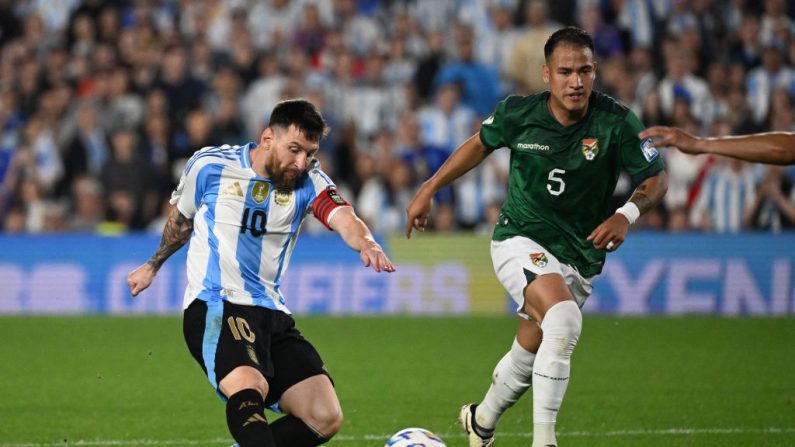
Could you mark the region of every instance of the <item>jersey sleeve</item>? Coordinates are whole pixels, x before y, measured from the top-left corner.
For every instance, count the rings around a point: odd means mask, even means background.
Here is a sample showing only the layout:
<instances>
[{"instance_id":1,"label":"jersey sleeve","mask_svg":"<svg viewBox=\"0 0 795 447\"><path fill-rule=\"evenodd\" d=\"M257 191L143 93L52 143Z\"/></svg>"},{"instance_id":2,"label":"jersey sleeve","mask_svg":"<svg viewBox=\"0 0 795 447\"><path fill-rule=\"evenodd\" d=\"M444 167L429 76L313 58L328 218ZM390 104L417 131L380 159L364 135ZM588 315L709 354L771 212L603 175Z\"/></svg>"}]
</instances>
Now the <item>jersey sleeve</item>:
<instances>
[{"instance_id":1,"label":"jersey sleeve","mask_svg":"<svg viewBox=\"0 0 795 447\"><path fill-rule=\"evenodd\" d=\"M480 139L486 148L493 150L507 146L505 139L506 110L508 98L498 103L493 113L483 121L479 133Z\"/></svg>"},{"instance_id":2,"label":"jersey sleeve","mask_svg":"<svg viewBox=\"0 0 795 447\"><path fill-rule=\"evenodd\" d=\"M170 203L176 206L180 213L189 218L193 218L202 202L202 198L206 189L206 180L207 176L202 174L208 170L209 165L205 160L209 158L203 156L204 151L198 151L188 162L184 169L178 185L171 195Z\"/></svg>"},{"instance_id":3,"label":"jersey sleeve","mask_svg":"<svg viewBox=\"0 0 795 447\"><path fill-rule=\"evenodd\" d=\"M338 192L335 185L332 181L320 168L319 163L316 162L314 167L310 170L309 175L314 187L315 197L311 204L311 208L314 216L318 220L327 228L331 231L329 223L335 212L342 207L351 206Z\"/></svg>"},{"instance_id":4,"label":"jersey sleeve","mask_svg":"<svg viewBox=\"0 0 795 447\"><path fill-rule=\"evenodd\" d=\"M662 157L653 144L650 137L642 141L637 136L644 128L643 124L632 111L628 111L623 122L621 139L621 157L623 167L631 177L635 185L665 169L665 165Z\"/></svg>"}]
</instances>

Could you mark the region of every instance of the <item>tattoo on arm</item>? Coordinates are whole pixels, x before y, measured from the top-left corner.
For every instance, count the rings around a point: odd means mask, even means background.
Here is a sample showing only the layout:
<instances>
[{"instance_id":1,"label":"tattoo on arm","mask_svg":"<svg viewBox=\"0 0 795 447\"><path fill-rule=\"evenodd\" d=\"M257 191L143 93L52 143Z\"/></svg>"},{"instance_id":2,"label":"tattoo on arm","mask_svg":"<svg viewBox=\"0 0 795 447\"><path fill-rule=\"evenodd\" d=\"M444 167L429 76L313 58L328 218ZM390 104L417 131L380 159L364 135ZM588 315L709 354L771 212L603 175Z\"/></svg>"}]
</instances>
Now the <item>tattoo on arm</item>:
<instances>
[{"instance_id":1,"label":"tattoo on arm","mask_svg":"<svg viewBox=\"0 0 795 447\"><path fill-rule=\"evenodd\" d=\"M653 206L653 201L644 193L640 191L640 186L632 195L629 201L633 202L637 206L639 210L641 215L645 213L650 210Z\"/></svg>"},{"instance_id":2,"label":"tattoo on arm","mask_svg":"<svg viewBox=\"0 0 795 447\"><path fill-rule=\"evenodd\" d=\"M193 230L193 220L183 216L175 206L172 212L168 219L164 229L160 245L155 253L147 262L156 272L168 258L188 242Z\"/></svg>"}]
</instances>

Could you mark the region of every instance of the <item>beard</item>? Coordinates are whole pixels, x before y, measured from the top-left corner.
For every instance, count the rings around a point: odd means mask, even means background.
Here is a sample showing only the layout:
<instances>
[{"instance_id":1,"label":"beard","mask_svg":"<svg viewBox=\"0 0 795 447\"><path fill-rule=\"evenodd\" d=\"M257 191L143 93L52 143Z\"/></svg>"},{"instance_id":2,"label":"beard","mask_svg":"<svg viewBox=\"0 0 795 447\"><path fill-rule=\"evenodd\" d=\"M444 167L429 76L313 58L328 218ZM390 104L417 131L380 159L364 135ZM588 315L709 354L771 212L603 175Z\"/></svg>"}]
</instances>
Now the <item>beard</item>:
<instances>
[{"instance_id":1,"label":"beard","mask_svg":"<svg viewBox=\"0 0 795 447\"><path fill-rule=\"evenodd\" d=\"M278 187L293 189L294 188L298 180L302 175L304 173L297 170L289 169L280 171L267 166L264 167L269 177L275 184Z\"/></svg>"}]
</instances>

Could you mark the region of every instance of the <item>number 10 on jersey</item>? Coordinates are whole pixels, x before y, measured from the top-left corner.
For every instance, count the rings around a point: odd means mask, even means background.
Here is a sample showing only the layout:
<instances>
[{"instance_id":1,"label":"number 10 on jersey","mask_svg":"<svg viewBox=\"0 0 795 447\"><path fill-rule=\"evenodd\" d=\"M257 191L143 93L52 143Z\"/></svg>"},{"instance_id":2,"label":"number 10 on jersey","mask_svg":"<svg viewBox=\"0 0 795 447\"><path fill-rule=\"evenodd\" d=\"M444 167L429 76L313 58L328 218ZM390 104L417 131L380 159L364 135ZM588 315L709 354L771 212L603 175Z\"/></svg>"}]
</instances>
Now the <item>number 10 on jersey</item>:
<instances>
[{"instance_id":1,"label":"number 10 on jersey","mask_svg":"<svg viewBox=\"0 0 795 447\"><path fill-rule=\"evenodd\" d=\"M248 230L252 236L259 237L266 233L266 228L267 216L264 210L258 209L253 209L246 207L243 214L240 226L240 233L244 233Z\"/></svg>"}]
</instances>

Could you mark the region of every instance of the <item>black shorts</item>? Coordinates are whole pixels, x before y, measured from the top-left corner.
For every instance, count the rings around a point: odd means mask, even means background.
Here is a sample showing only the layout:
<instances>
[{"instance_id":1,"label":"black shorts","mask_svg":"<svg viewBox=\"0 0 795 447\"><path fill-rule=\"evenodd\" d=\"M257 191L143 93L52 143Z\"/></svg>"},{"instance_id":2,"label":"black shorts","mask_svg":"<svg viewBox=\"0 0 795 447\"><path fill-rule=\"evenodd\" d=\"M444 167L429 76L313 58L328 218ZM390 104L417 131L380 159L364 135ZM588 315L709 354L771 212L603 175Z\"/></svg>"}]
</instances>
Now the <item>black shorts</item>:
<instances>
[{"instance_id":1,"label":"black shorts","mask_svg":"<svg viewBox=\"0 0 795 447\"><path fill-rule=\"evenodd\" d=\"M184 312L183 331L190 352L205 372L210 382L222 399L227 400L217 385L226 375L239 366L250 366L260 371L268 382L269 390L264 403L275 411L279 411L278 404L282 394L293 385L310 377L321 374L328 375L320 355L298 330L292 317L280 311L254 306L239 305L224 301L206 302L196 298Z\"/></svg>"}]
</instances>

